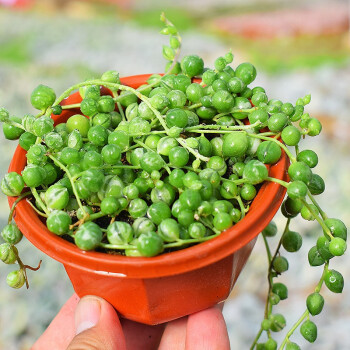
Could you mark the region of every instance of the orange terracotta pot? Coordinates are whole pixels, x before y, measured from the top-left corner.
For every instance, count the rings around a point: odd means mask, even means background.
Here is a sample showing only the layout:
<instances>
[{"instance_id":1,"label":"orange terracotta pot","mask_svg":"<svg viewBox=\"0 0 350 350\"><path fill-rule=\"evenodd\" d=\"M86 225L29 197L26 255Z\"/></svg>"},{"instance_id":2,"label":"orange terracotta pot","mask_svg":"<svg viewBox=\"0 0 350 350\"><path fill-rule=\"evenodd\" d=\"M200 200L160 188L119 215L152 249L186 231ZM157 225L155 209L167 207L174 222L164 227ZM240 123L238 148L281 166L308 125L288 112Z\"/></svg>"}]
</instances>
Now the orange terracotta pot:
<instances>
[{"instance_id":1,"label":"orange terracotta pot","mask_svg":"<svg viewBox=\"0 0 350 350\"><path fill-rule=\"evenodd\" d=\"M212 240L181 250L150 258L129 257L105 254L100 252L86 252L79 249L73 244L50 232L29 204L24 200L18 203L14 218L19 228L31 243L46 254L63 264L76 292L80 297L91 294L99 296L110 302L123 317L139 322L152 325L165 322L205 309L225 300L229 295L254 246L257 236L271 220L280 206L286 190L278 184L268 182L263 184L244 219ZM21 172L26 164L26 152L18 145L8 171ZM269 168L269 175L281 179L285 180L288 161L284 153L279 162ZM122 79L122 83L135 88L144 83L150 75L139 75ZM79 112L79 110L66 110L59 116L53 116L56 123L64 122L70 116ZM62 105L81 102L80 93L75 93L62 102ZM9 196L9 205L13 204L15 198Z\"/></svg>"}]
</instances>

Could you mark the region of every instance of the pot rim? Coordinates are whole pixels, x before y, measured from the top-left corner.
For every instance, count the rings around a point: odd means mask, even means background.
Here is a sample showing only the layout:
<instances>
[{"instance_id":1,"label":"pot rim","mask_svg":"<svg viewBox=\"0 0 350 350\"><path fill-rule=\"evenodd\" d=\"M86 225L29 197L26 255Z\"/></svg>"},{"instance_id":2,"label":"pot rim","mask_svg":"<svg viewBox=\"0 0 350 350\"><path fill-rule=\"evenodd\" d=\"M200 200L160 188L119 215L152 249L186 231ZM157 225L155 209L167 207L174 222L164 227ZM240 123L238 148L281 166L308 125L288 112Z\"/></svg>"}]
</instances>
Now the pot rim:
<instances>
[{"instance_id":1,"label":"pot rim","mask_svg":"<svg viewBox=\"0 0 350 350\"><path fill-rule=\"evenodd\" d=\"M191 247L149 258L141 257L128 257L120 255L110 255L105 253L92 251L82 251L74 244L50 232L34 210L24 199L16 205L14 219L22 232L31 243L46 254L63 264L83 270L93 270L99 274L133 278L152 278L179 274L203 267L220 260L233 253L254 239L267 225L272 219L282 203L286 189L280 185L272 182L265 182L254 199L246 216L236 224L211 240L197 244ZM288 158L283 151L280 160L275 164L269 167L269 176L283 180L287 179ZM16 149L8 170L9 172L14 171L20 174L26 163L26 151L18 145ZM145 82L152 74L145 74L120 78L123 84L136 88ZM78 91L62 101L61 105L76 103L81 99ZM17 197L8 197L10 208ZM53 116L54 120L60 116Z\"/></svg>"}]
</instances>

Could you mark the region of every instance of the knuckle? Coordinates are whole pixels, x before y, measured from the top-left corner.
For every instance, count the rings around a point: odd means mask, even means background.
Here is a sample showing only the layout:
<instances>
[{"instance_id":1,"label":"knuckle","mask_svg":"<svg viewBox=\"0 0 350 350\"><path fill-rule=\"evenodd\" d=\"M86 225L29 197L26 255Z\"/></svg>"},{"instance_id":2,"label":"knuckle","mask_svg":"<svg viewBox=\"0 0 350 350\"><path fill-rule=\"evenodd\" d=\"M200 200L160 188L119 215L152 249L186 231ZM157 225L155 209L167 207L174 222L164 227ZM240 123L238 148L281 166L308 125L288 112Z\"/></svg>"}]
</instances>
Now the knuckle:
<instances>
[{"instance_id":1,"label":"knuckle","mask_svg":"<svg viewBox=\"0 0 350 350\"><path fill-rule=\"evenodd\" d=\"M86 334L86 332L83 332L74 338L70 345L68 346L67 350L105 350L106 348L105 344L102 343L96 336L95 338L93 334Z\"/></svg>"}]
</instances>

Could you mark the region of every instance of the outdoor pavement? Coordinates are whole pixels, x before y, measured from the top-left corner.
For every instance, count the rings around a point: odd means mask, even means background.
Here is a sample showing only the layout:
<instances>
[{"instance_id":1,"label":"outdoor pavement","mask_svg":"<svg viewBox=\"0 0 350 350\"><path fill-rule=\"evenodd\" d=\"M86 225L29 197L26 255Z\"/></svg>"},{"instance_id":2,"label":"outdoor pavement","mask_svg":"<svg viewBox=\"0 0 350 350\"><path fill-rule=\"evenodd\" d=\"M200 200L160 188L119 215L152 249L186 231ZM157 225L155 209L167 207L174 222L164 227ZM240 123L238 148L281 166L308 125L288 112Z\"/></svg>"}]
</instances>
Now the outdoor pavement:
<instances>
[{"instance_id":1,"label":"outdoor pavement","mask_svg":"<svg viewBox=\"0 0 350 350\"><path fill-rule=\"evenodd\" d=\"M46 18L34 14L12 13L0 10L0 46L12 41L24 48L16 63L0 62L0 104L16 115L32 112L28 97L33 89L40 83L53 87L58 93L74 83L112 69L119 70L121 76L163 71L164 61L161 54L161 44L167 40L158 34L157 30L119 22L71 19L55 16ZM350 97L350 62L344 66L323 66L313 70L299 70L270 76L259 71L256 83L265 87L269 97L294 102L299 97L311 92L312 101L308 111L315 116L320 115L328 126L320 137L307 141L304 148L313 147L321 158L316 172L326 179L326 191L318 200L330 217L339 217L350 227L350 217L347 212L350 207L350 183L347 177L350 171L349 138L350 113L348 108ZM29 349L73 291L63 267L37 250L24 239L18 246L26 264L36 265L40 259L44 261L39 272L29 273L30 289L13 290L6 286L6 275L12 268L0 263L0 348L10 350ZM266 259L263 242L259 239L248 262L224 308L232 349L248 349L258 329L263 313L266 284ZM342 296L323 291L326 301L324 312L315 318L319 331L319 340L314 344L307 344L297 333L294 339L306 350L346 350L350 341L350 254L331 262L332 268L338 269L345 277L345 287ZM290 298L276 307L276 311L288 315L287 326L291 326L304 311L306 296L312 291L320 276L322 269L308 267L307 252L321 232L316 224L298 220L291 227L303 234L304 244L300 252L294 253L297 258L288 253L290 260L290 270L280 279L288 284ZM196 53L203 57L208 66L212 66L214 59L227 52L229 48L215 37L201 32L191 31L183 34L183 54ZM0 175L4 176L16 145L6 140L0 135ZM8 212L6 196L0 195L0 224L5 225ZM244 52L236 54L235 66L246 59ZM278 227L283 227L283 217L277 216Z\"/></svg>"}]
</instances>

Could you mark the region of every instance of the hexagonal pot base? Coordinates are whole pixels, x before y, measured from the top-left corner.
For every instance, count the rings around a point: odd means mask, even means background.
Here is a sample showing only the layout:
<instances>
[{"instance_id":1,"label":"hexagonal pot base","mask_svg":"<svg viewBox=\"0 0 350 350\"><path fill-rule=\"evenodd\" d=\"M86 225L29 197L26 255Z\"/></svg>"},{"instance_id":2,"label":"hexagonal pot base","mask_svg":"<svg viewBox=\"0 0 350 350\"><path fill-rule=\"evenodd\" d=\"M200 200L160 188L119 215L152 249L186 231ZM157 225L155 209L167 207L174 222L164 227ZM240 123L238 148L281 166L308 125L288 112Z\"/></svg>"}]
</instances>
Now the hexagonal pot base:
<instances>
[{"instance_id":1,"label":"hexagonal pot base","mask_svg":"<svg viewBox=\"0 0 350 350\"><path fill-rule=\"evenodd\" d=\"M233 254L210 265L177 275L166 276L153 278L128 278L117 273L108 273L101 271L86 271L82 274L80 270L69 266L64 266L77 294L81 296L91 294L103 297L113 305L123 317L139 322L153 325L169 321L207 308L227 299L255 244L256 239L253 240Z\"/></svg>"}]
</instances>

